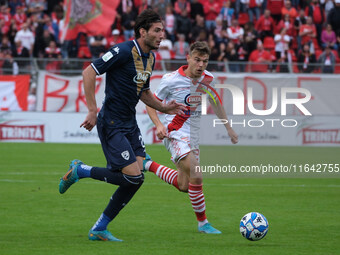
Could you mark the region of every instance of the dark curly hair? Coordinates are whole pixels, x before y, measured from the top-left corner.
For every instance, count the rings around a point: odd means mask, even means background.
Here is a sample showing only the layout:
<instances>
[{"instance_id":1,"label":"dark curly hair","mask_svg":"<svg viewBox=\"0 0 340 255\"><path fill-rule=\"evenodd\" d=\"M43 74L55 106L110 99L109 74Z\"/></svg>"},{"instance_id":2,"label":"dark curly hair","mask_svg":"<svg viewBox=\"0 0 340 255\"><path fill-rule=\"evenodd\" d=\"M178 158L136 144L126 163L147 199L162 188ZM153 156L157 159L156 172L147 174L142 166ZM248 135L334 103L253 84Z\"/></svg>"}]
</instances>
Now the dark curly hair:
<instances>
[{"instance_id":1,"label":"dark curly hair","mask_svg":"<svg viewBox=\"0 0 340 255\"><path fill-rule=\"evenodd\" d=\"M140 28L144 28L147 32L149 30L153 23L163 22L160 16L160 15L151 9L147 9L142 12L139 15L136 20L134 28L135 36L136 39L140 38L140 31L139 33Z\"/></svg>"}]
</instances>

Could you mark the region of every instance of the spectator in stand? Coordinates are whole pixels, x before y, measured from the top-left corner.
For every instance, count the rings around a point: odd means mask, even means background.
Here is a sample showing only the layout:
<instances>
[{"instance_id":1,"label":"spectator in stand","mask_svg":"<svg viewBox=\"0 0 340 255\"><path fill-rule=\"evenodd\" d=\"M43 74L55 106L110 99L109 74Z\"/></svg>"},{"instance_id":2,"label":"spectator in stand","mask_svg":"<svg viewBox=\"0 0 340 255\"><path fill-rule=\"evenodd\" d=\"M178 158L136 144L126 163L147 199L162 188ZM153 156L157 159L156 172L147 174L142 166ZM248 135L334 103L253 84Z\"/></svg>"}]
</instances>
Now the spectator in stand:
<instances>
[{"instance_id":1,"label":"spectator in stand","mask_svg":"<svg viewBox=\"0 0 340 255\"><path fill-rule=\"evenodd\" d=\"M299 14L297 18L295 19L294 24L294 33L296 36L296 41L298 46L298 50L299 52L302 48L301 40L301 36L299 35L300 27L305 24L306 24L306 18L305 13L303 9L301 9L300 11L299 9Z\"/></svg>"},{"instance_id":2,"label":"spectator in stand","mask_svg":"<svg viewBox=\"0 0 340 255\"><path fill-rule=\"evenodd\" d=\"M219 71L219 66L222 64L219 62L217 62L217 60L219 56L219 49L216 45L216 43L213 37L214 36L209 36L208 40L207 41L208 45L211 50L211 53L209 59L210 60L209 65L209 69L212 71Z\"/></svg>"},{"instance_id":3,"label":"spectator in stand","mask_svg":"<svg viewBox=\"0 0 340 255\"><path fill-rule=\"evenodd\" d=\"M187 55L189 52L190 47L188 43L188 42L185 41L185 35L183 34L178 34L177 37L178 37L178 41L176 41L174 45L173 50L175 54L175 59L178 60L185 60Z\"/></svg>"},{"instance_id":4,"label":"spectator in stand","mask_svg":"<svg viewBox=\"0 0 340 255\"><path fill-rule=\"evenodd\" d=\"M159 0L153 5L153 9L161 16L163 20L165 19L166 9L166 8L170 1L168 0Z\"/></svg>"},{"instance_id":5,"label":"spectator in stand","mask_svg":"<svg viewBox=\"0 0 340 255\"><path fill-rule=\"evenodd\" d=\"M1 19L0 20L0 41L2 37L8 33L8 28L5 27L5 21Z\"/></svg>"},{"instance_id":6,"label":"spectator in stand","mask_svg":"<svg viewBox=\"0 0 340 255\"><path fill-rule=\"evenodd\" d=\"M198 38L201 32L204 31L205 33L206 29L205 26L204 17L198 14L196 16L194 25L192 29L190 41L198 41Z\"/></svg>"},{"instance_id":7,"label":"spectator in stand","mask_svg":"<svg viewBox=\"0 0 340 255\"><path fill-rule=\"evenodd\" d=\"M335 66L336 62L336 58L332 51L330 46L326 46L323 53L319 56L318 61L318 62L321 66L321 72L324 73L334 73Z\"/></svg>"},{"instance_id":8,"label":"spectator in stand","mask_svg":"<svg viewBox=\"0 0 340 255\"><path fill-rule=\"evenodd\" d=\"M307 43L303 45L303 49L301 53L298 56L298 68L300 72L305 73L312 73L315 68L316 61L315 54L312 54L310 50L310 47L308 43Z\"/></svg>"},{"instance_id":9,"label":"spectator in stand","mask_svg":"<svg viewBox=\"0 0 340 255\"><path fill-rule=\"evenodd\" d=\"M191 9L190 16L192 20L195 20L197 15L201 15L199 16L204 17L204 12L203 5L197 0L192 0L191 3Z\"/></svg>"},{"instance_id":10,"label":"spectator in stand","mask_svg":"<svg viewBox=\"0 0 340 255\"><path fill-rule=\"evenodd\" d=\"M170 40L174 43L176 39L175 31L176 25L176 18L173 13L173 9L171 5L169 5L166 7L165 24L165 29Z\"/></svg>"},{"instance_id":11,"label":"spectator in stand","mask_svg":"<svg viewBox=\"0 0 340 255\"><path fill-rule=\"evenodd\" d=\"M209 1L204 1L203 5L204 9L205 18L206 24L206 28L207 28L209 32L214 30L213 29L217 26L216 25L215 21L220 12L220 6L219 2L212 0L207 0Z\"/></svg>"},{"instance_id":12,"label":"spectator in stand","mask_svg":"<svg viewBox=\"0 0 340 255\"><path fill-rule=\"evenodd\" d=\"M18 31L15 38L15 42L19 40L23 43L21 44L28 49L30 53L30 55L32 55L33 47L35 39L34 35L28 28L28 23L26 22L22 24L22 29Z\"/></svg>"},{"instance_id":13,"label":"spectator in stand","mask_svg":"<svg viewBox=\"0 0 340 255\"><path fill-rule=\"evenodd\" d=\"M273 19L276 23L280 21L282 17L282 15L281 11L284 5L284 0L267 0L267 9L270 10L270 14ZM265 13L266 9L264 12Z\"/></svg>"},{"instance_id":14,"label":"spectator in stand","mask_svg":"<svg viewBox=\"0 0 340 255\"><path fill-rule=\"evenodd\" d=\"M331 24L331 25L337 36L339 36L340 34L340 0L335 0L335 6L329 13L327 19L327 23Z\"/></svg>"},{"instance_id":15,"label":"spectator in stand","mask_svg":"<svg viewBox=\"0 0 340 255\"><path fill-rule=\"evenodd\" d=\"M332 48L333 49L338 50L337 40L335 32L332 30L332 26L329 24L327 24L326 27L325 31L324 29L321 35L322 48L324 49L328 46Z\"/></svg>"},{"instance_id":16,"label":"spectator in stand","mask_svg":"<svg viewBox=\"0 0 340 255\"><path fill-rule=\"evenodd\" d=\"M244 30L243 28L239 26L238 21L237 19L233 19L231 23L231 26L227 28L227 36L229 40L233 41L236 45L240 45L243 40Z\"/></svg>"},{"instance_id":17,"label":"spectator in stand","mask_svg":"<svg viewBox=\"0 0 340 255\"><path fill-rule=\"evenodd\" d=\"M4 53L2 58L4 59L2 66L4 76L5 75L18 75L19 73L19 68L17 62L13 60L12 52L10 49L8 49L0 52Z\"/></svg>"},{"instance_id":18,"label":"spectator in stand","mask_svg":"<svg viewBox=\"0 0 340 255\"><path fill-rule=\"evenodd\" d=\"M19 7L23 6L24 3L22 3L26 1L18 0L10 0L12 1L8 1L8 7L10 8L10 12L12 16L14 16L16 12L17 8L17 7L21 6Z\"/></svg>"},{"instance_id":19,"label":"spectator in stand","mask_svg":"<svg viewBox=\"0 0 340 255\"><path fill-rule=\"evenodd\" d=\"M150 7L147 0L141 0L141 2L138 6L136 3L136 7L138 11L138 15L139 14L143 11L149 8L150 8Z\"/></svg>"},{"instance_id":20,"label":"spectator in stand","mask_svg":"<svg viewBox=\"0 0 340 255\"><path fill-rule=\"evenodd\" d=\"M173 46L171 40L164 38L161 42L159 47L158 52L161 57L162 60L165 60L165 66L167 70L171 70L171 64L170 60L172 59L172 54Z\"/></svg>"},{"instance_id":21,"label":"spectator in stand","mask_svg":"<svg viewBox=\"0 0 340 255\"><path fill-rule=\"evenodd\" d=\"M240 62L239 66L239 70L240 72L244 72L245 70L246 64L248 60L248 53L251 52L247 47L247 44L243 43L238 47L237 51L238 57L238 61Z\"/></svg>"},{"instance_id":22,"label":"spectator in stand","mask_svg":"<svg viewBox=\"0 0 340 255\"><path fill-rule=\"evenodd\" d=\"M274 39L275 43L275 52L277 63L278 63L280 72L288 72L287 59L287 53L289 49L289 46L290 38L286 33L287 29L284 27L283 27L280 32L280 33L275 35Z\"/></svg>"},{"instance_id":23,"label":"spectator in stand","mask_svg":"<svg viewBox=\"0 0 340 255\"><path fill-rule=\"evenodd\" d=\"M23 6L18 5L16 8L16 11L13 17L13 18L15 21L15 23L18 29L20 30L23 23L25 23L27 21L27 17L25 11L25 7Z\"/></svg>"},{"instance_id":24,"label":"spectator in stand","mask_svg":"<svg viewBox=\"0 0 340 255\"><path fill-rule=\"evenodd\" d=\"M49 46L50 42L55 40L54 37L54 35L48 30L44 30L43 27L45 25L41 24L38 28L36 32L36 34L34 46L33 57L36 57L41 58L44 56L45 52L45 48Z\"/></svg>"},{"instance_id":25,"label":"spectator in stand","mask_svg":"<svg viewBox=\"0 0 340 255\"><path fill-rule=\"evenodd\" d=\"M223 22L221 17L219 15L216 19L216 26L213 33L217 44L218 44L223 41L225 41L225 37L227 37L226 31L223 25Z\"/></svg>"},{"instance_id":26,"label":"spectator in stand","mask_svg":"<svg viewBox=\"0 0 340 255\"><path fill-rule=\"evenodd\" d=\"M180 15L182 14L182 10L186 10L187 15L189 15L191 11L191 8L190 1L186 0L176 0L174 4L174 11L176 15Z\"/></svg>"},{"instance_id":27,"label":"spectator in stand","mask_svg":"<svg viewBox=\"0 0 340 255\"><path fill-rule=\"evenodd\" d=\"M317 40L319 45L321 45L321 36L323 25L326 20L325 17L324 8L320 5L319 0L312 0L311 4L305 8L305 15L308 16L312 17L312 21L316 28L317 34Z\"/></svg>"},{"instance_id":28,"label":"spectator in stand","mask_svg":"<svg viewBox=\"0 0 340 255\"><path fill-rule=\"evenodd\" d=\"M311 52L313 53L315 52L314 48L313 39L316 38L317 34L316 29L314 23L313 25L312 17L308 16L306 20L306 24L300 26L299 35L301 38L301 44L304 45L307 43L309 44Z\"/></svg>"},{"instance_id":29,"label":"spectator in stand","mask_svg":"<svg viewBox=\"0 0 340 255\"><path fill-rule=\"evenodd\" d=\"M63 6L60 4L58 4L54 6L53 11L51 15L52 22L58 25L59 28L60 24L60 23L64 17L64 13Z\"/></svg>"},{"instance_id":30,"label":"spectator in stand","mask_svg":"<svg viewBox=\"0 0 340 255\"><path fill-rule=\"evenodd\" d=\"M244 44L243 48L248 52L251 52L256 49L257 45L258 34L256 30L255 31L254 26L252 22L249 22L245 24L244 29L244 37L243 42L244 40ZM244 58L243 60L245 60ZM240 53L239 54L240 56Z\"/></svg>"},{"instance_id":31,"label":"spectator in stand","mask_svg":"<svg viewBox=\"0 0 340 255\"><path fill-rule=\"evenodd\" d=\"M131 39L134 35L134 29L135 21L137 17L137 15L133 9L129 4L127 7L126 5L126 12L122 14L121 23L125 39L125 41L127 41Z\"/></svg>"},{"instance_id":32,"label":"spectator in stand","mask_svg":"<svg viewBox=\"0 0 340 255\"><path fill-rule=\"evenodd\" d=\"M289 15L291 22L295 22L294 21L298 15L298 13L296 9L294 8L296 7L292 7L292 4L290 0L286 0L284 4L284 7L282 7L281 12L283 18L287 13Z\"/></svg>"},{"instance_id":33,"label":"spectator in stand","mask_svg":"<svg viewBox=\"0 0 340 255\"><path fill-rule=\"evenodd\" d=\"M121 19L123 14L126 13L127 6L129 6L137 13L138 11L134 4L135 3L131 0L121 0L119 6L118 5L116 17L114 21L114 28L118 28L118 29L122 30L121 25Z\"/></svg>"},{"instance_id":34,"label":"spectator in stand","mask_svg":"<svg viewBox=\"0 0 340 255\"><path fill-rule=\"evenodd\" d=\"M276 28L276 33L281 33L279 32L283 29L281 28L286 28L286 34L290 36L291 37L295 37L296 34L294 33L296 32L294 28L294 21L293 23L289 15L290 14L285 14L284 16L277 25Z\"/></svg>"},{"instance_id":35,"label":"spectator in stand","mask_svg":"<svg viewBox=\"0 0 340 255\"><path fill-rule=\"evenodd\" d=\"M225 66L224 62L227 61L226 52L226 44L223 42L222 42L218 44L217 53L216 61L218 61L217 65L216 66L216 71L225 71Z\"/></svg>"},{"instance_id":36,"label":"spectator in stand","mask_svg":"<svg viewBox=\"0 0 340 255\"><path fill-rule=\"evenodd\" d=\"M335 6L333 0L325 0L324 8L325 12L325 17L327 18L329 13L334 7Z\"/></svg>"},{"instance_id":37,"label":"spectator in stand","mask_svg":"<svg viewBox=\"0 0 340 255\"><path fill-rule=\"evenodd\" d=\"M176 31L178 34L182 34L185 35L185 40L188 41L191 35L191 31L192 25L190 18L188 16L187 10L185 9L183 9L181 13L181 15L176 17Z\"/></svg>"},{"instance_id":38,"label":"spectator in stand","mask_svg":"<svg viewBox=\"0 0 340 255\"><path fill-rule=\"evenodd\" d=\"M219 15L222 19L224 28L225 27L227 27L231 25L231 21L233 17L235 10L234 12L234 8L231 8L231 1L229 0L228 0L224 1L224 2Z\"/></svg>"},{"instance_id":39,"label":"spectator in stand","mask_svg":"<svg viewBox=\"0 0 340 255\"><path fill-rule=\"evenodd\" d=\"M6 28L6 32L8 31L11 23L12 16L10 12L10 8L5 5L2 5L0 8L1 12L0 13L0 20L4 20L4 27Z\"/></svg>"},{"instance_id":40,"label":"spectator in stand","mask_svg":"<svg viewBox=\"0 0 340 255\"><path fill-rule=\"evenodd\" d=\"M9 51L12 53L14 49L14 45L12 45L8 37L7 36L3 36L1 40L0 47L0 49L2 52Z\"/></svg>"},{"instance_id":41,"label":"spectator in stand","mask_svg":"<svg viewBox=\"0 0 340 255\"><path fill-rule=\"evenodd\" d=\"M257 22L255 27L258 32L262 42L264 37L269 36L273 37L274 36L273 32L275 29L275 23L272 17L271 18L271 14L270 10L267 9Z\"/></svg>"},{"instance_id":42,"label":"spectator in stand","mask_svg":"<svg viewBox=\"0 0 340 255\"><path fill-rule=\"evenodd\" d=\"M44 58L50 58L55 59L59 58L59 60L62 56L61 55L61 51L59 47L57 47L57 45L55 41L50 41L49 46L45 48L45 51Z\"/></svg>"},{"instance_id":43,"label":"spectator in stand","mask_svg":"<svg viewBox=\"0 0 340 255\"><path fill-rule=\"evenodd\" d=\"M89 45L91 54L93 59L95 59L99 58L102 54L106 52L106 48L107 42L106 38L101 34L99 34L95 36L90 36L89 41Z\"/></svg>"},{"instance_id":44,"label":"spectator in stand","mask_svg":"<svg viewBox=\"0 0 340 255\"><path fill-rule=\"evenodd\" d=\"M171 60L172 56L172 52L173 46L171 40L164 38L161 42L158 51L162 58L162 59L167 60Z\"/></svg>"},{"instance_id":45,"label":"spectator in stand","mask_svg":"<svg viewBox=\"0 0 340 255\"><path fill-rule=\"evenodd\" d=\"M53 36L54 41L59 42L59 28L57 24L58 23L53 22L51 18L49 16L45 16L44 19L44 30L48 30Z\"/></svg>"},{"instance_id":46,"label":"spectator in stand","mask_svg":"<svg viewBox=\"0 0 340 255\"><path fill-rule=\"evenodd\" d=\"M118 29L114 29L112 32L112 36L107 39L107 48L110 48L119 43L124 42L124 40L120 35L120 31Z\"/></svg>"},{"instance_id":47,"label":"spectator in stand","mask_svg":"<svg viewBox=\"0 0 340 255\"><path fill-rule=\"evenodd\" d=\"M117 14L121 15L120 16L120 17L124 14L122 13L126 13L127 9L128 5L129 6L133 9L134 9L134 11L138 11L136 10L135 10L135 6L132 0L121 0L119 5L117 9Z\"/></svg>"},{"instance_id":48,"label":"spectator in stand","mask_svg":"<svg viewBox=\"0 0 340 255\"><path fill-rule=\"evenodd\" d=\"M254 22L254 15L256 16L256 20L259 20L261 12L260 10L262 5L263 0L241 0L241 1L245 7L247 11L249 16L249 20L250 22Z\"/></svg>"},{"instance_id":49,"label":"spectator in stand","mask_svg":"<svg viewBox=\"0 0 340 255\"><path fill-rule=\"evenodd\" d=\"M30 57L29 50L23 46L20 40L17 40L15 44L15 50L13 53L13 57L16 58L20 58L23 60L18 60L18 65L21 71L21 73L30 65L29 58ZM26 59L28 60L25 60Z\"/></svg>"},{"instance_id":50,"label":"spectator in stand","mask_svg":"<svg viewBox=\"0 0 340 255\"><path fill-rule=\"evenodd\" d=\"M254 72L267 72L268 70L268 64L271 63L272 59L271 55L268 51L264 50L263 45L261 41L258 41L257 45L257 49L252 52L251 53L249 57L249 62L251 65L251 71Z\"/></svg>"},{"instance_id":51,"label":"spectator in stand","mask_svg":"<svg viewBox=\"0 0 340 255\"><path fill-rule=\"evenodd\" d=\"M233 41L229 41L227 45L226 50L225 49L226 55L225 55L227 62L228 60L228 67L230 72L238 72L240 71L239 64L237 63L231 63L234 62L238 62L239 60L238 52L236 48L235 44Z\"/></svg>"}]
</instances>

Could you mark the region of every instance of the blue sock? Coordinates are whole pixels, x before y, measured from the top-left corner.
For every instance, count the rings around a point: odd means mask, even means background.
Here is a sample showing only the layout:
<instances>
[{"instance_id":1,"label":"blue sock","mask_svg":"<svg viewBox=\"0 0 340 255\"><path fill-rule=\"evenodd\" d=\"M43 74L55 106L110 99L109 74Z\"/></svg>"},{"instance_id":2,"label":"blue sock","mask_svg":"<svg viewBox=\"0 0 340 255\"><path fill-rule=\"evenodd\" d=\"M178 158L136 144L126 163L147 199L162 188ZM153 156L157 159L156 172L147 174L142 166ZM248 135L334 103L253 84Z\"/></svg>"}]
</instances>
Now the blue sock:
<instances>
[{"instance_id":1,"label":"blue sock","mask_svg":"<svg viewBox=\"0 0 340 255\"><path fill-rule=\"evenodd\" d=\"M77 168L77 173L80 179L83 178L91 177L91 173L92 167L84 164L82 165L78 165Z\"/></svg>"},{"instance_id":2,"label":"blue sock","mask_svg":"<svg viewBox=\"0 0 340 255\"><path fill-rule=\"evenodd\" d=\"M101 215L95 224L92 228L93 231L101 231L106 230L107 226L111 221L111 219L103 213Z\"/></svg>"}]
</instances>

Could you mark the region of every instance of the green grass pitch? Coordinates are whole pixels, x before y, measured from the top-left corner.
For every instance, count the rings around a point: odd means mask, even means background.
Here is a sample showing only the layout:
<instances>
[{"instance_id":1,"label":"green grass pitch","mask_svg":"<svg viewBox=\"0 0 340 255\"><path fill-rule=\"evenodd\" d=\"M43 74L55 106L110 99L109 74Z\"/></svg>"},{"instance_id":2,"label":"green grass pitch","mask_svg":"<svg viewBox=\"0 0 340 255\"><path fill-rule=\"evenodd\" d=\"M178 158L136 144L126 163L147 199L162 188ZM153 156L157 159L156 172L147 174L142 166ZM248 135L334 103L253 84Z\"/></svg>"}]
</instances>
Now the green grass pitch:
<instances>
[{"instance_id":1,"label":"green grass pitch","mask_svg":"<svg viewBox=\"0 0 340 255\"><path fill-rule=\"evenodd\" d=\"M160 180L151 173L147 173L144 185L122 212L109 226L109 230L117 237L123 239L123 243L92 242L87 239L87 233L102 212L115 189L112 185L88 179L80 181L63 195L58 194L58 185L60 177L66 172L70 159L78 158L91 165L105 166L105 160L99 145L0 143L0 254L6 255L115 254L271 254L339 254L340 248L340 178L340 173L324 176L290 176L255 178L245 175L230 178L227 174L207 176L204 183L208 219L214 226L222 231L222 235L206 235L198 233L196 221L187 194L181 193ZM340 148L292 147L257 147L228 146L224 147L202 147L202 159L208 162L214 157L220 159L220 163L228 163L239 166L266 163L276 164L307 163L340 163ZM242 216L251 211L258 211L264 214L269 222L269 232L263 240L251 243L239 234L239 222ZM164 146L147 146L147 150L154 160L173 167Z\"/></svg>"}]
</instances>

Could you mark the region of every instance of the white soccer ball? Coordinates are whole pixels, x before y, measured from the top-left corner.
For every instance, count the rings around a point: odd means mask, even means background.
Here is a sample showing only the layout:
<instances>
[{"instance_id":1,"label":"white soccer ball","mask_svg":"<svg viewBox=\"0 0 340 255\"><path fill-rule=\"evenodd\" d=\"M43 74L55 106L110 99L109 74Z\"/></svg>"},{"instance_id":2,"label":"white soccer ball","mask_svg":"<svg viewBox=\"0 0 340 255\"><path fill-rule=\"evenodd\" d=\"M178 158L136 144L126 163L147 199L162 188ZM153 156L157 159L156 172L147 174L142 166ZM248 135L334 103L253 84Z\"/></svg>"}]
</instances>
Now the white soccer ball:
<instances>
[{"instance_id":1,"label":"white soccer ball","mask_svg":"<svg viewBox=\"0 0 340 255\"><path fill-rule=\"evenodd\" d=\"M267 220L261 213L255 212L250 212L243 216L240 222L240 233L247 239L252 241L256 241L261 239L267 234L269 225Z\"/></svg>"}]
</instances>

